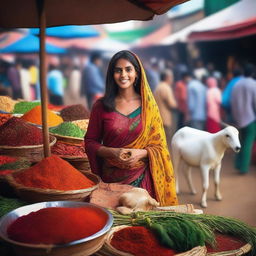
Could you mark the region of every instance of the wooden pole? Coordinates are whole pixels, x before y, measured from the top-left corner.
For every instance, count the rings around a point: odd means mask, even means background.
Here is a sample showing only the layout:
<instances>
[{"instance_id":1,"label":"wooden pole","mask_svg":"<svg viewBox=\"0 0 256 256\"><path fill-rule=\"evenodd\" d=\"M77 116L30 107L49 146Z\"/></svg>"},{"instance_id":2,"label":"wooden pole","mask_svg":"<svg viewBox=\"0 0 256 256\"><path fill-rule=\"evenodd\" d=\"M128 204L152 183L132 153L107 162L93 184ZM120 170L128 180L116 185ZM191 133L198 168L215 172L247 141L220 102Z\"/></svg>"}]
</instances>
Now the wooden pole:
<instances>
[{"instance_id":1,"label":"wooden pole","mask_svg":"<svg viewBox=\"0 0 256 256\"><path fill-rule=\"evenodd\" d=\"M41 103L42 115L42 124L43 138L44 152L44 156L46 157L50 156L49 134L47 118L48 96L47 86L46 81L46 61L45 40L45 32L46 24L45 5L44 0L38 0L37 3L39 15L40 38L40 51L39 55L40 61L39 73L40 81Z\"/></svg>"}]
</instances>

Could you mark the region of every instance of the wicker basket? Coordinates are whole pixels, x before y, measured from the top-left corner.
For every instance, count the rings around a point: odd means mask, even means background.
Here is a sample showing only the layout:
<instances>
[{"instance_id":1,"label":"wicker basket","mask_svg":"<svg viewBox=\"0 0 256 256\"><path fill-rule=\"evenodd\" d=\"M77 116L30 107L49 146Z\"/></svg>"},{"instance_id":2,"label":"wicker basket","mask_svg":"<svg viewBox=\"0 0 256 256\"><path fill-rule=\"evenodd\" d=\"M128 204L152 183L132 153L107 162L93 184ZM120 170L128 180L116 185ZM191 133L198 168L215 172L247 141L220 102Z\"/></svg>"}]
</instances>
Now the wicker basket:
<instances>
[{"instance_id":1,"label":"wicker basket","mask_svg":"<svg viewBox=\"0 0 256 256\"><path fill-rule=\"evenodd\" d=\"M84 173L84 175L95 183L96 184L92 187L84 189L76 190L63 191L50 189L32 188L23 186L22 184L18 184L15 180L12 175L7 175L6 179L10 186L14 188L15 193L23 200L29 202L36 203L34 202L55 201L67 200L74 201L84 201L88 199L89 199L89 195L96 189L97 189L100 182L100 178L96 175L90 172L86 172L88 173Z\"/></svg>"},{"instance_id":2,"label":"wicker basket","mask_svg":"<svg viewBox=\"0 0 256 256\"><path fill-rule=\"evenodd\" d=\"M121 226L118 226L111 229L109 233L107 235L105 239L104 245L102 247L98 252L93 255L98 256L133 256L135 255L126 252L120 251L115 248L111 245L111 240L115 232L119 230L128 227L124 225ZM202 256L206 255L206 247L198 246L189 251L183 253L175 254L178 256Z\"/></svg>"},{"instance_id":3,"label":"wicker basket","mask_svg":"<svg viewBox=\"0 0 256 256\"><path fill-rule=\"evenodd\" d=\"M30 162L37 162L41 161L44 157L43 143L39 145L21 146L0 146L0 154L18 157L23 157L27 158ZM57 141L55 137L54 136L50 136L50 147L52 147L56 142Z\"/></svg>"},{"instance_id":4,"label":"wicker basket","mask_svg":"<svg viewBox=\"0 0 256 256\"><path fill-rule=\"evenodd\" d=\"M246 244L240 248L235 250L226 251L220 252L216 252L208 253L205 255L210 256L237 256L244 255L250 251L251 249L251 245L248 243Z\"/></svg>"},{"instance_id":5,"label":"wicker basket","mask_svg":"<svg viewBox=\"0 0 256 256\"><path fill-rule=\"evenodd\" d=\"M89 161L87 157L83 157L69 156L59 156L63 159L67 161L74 167L79 170L81 170L81 172L90 170L90 166Z\"/></svg>"},{"instance_id":6,"label":"wicker basket","mask_svg":"<svg viewBox=\"0 0 256 256\"><path fill-rule=\"evenodd\" d=\"M60 141L64 143L75 145L81 145L83 143L84 139L82 138L77 137L65 136L53 133L50 133L51 135L56 137L58 141Z\"/></svg>"}]
</instances>

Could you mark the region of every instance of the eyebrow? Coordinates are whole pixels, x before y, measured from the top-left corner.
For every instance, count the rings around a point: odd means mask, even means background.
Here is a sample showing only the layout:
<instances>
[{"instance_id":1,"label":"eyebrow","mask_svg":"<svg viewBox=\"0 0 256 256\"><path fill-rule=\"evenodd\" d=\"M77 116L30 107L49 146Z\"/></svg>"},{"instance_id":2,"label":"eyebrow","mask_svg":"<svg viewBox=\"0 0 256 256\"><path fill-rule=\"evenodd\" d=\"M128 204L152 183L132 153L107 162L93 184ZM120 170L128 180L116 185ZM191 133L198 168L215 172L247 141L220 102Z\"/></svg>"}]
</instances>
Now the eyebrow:
<instances>
[{"instance_id":1,"label":"eyebrow","mask_svg":"<svg viewBox=\"0 0 256 256\"><path fill-rule=\"evenodd\" d=\"M117 69L124 69L122 67L116 66L114 67ZM134 67L131 65L127 66L123 67L125 68Z\"/></svg>"}]
</instances>

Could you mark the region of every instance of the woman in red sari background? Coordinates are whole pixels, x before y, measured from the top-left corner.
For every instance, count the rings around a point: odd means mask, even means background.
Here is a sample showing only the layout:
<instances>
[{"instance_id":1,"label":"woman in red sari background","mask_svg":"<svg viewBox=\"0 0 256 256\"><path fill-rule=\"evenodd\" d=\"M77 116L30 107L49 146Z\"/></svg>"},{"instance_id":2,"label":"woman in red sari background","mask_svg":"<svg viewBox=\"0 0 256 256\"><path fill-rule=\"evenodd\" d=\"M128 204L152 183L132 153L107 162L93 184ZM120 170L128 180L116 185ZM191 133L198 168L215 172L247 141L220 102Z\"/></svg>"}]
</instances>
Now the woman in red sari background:
<instances>
[{"instance_id":1,"label":"woman in red sari background","mask_svg":"<svg viewBox=\"0 0 256 256\"><path fill-rule=\"evenodd\" d=\"M89 160L92 171L100 176L104 182L109 183L116 182L122 184L128 184L146 189L152 197L156 198L162 205L173 205L177 204L177 199L175 189L175 184L172 166L161 119L158 108L148 84L143 67L137 56L128 51L121 51L114 55L110 61L107 74L106 83L106 91L104 97L96 102L92 109L87 132L85 138L85 147Z\"/></svg>"}]
</instances>

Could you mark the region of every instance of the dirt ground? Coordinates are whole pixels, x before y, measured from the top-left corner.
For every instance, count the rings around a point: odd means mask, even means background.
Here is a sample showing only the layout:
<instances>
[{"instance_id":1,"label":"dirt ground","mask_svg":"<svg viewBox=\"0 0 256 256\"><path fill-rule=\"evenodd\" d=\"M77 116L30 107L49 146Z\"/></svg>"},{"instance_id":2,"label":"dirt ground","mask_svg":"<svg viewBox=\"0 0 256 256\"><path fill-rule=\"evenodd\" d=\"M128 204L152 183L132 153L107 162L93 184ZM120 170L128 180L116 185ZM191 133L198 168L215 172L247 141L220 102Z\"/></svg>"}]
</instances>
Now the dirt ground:
<instances>
[{"instance_id":1,"label":"dirt ground","mask_svg":"<svg viewBox=\"0 0 256 256\"><path fill-rule=\"evenodd\" d=\"M180 185L179 204L185 204L189 203L193 204L196 209L203 209L203 213L210 214L233 217L241 220L252 226L256 226L256 166L251 164L249 173L240 176L233 166L234 153L229 151L225 155L222 162L221 177L221 182L220 186L223 199L222 201L216 201L214 197L214 192L213 171L210 175L210 183L208 193L208 208L201 208L200 204L202 192L202 185L200 171L197 169L193 169L192 173L194 184L197 189L197 194L193 195L191 194L184 175L180 173Z\"/></svg>"}]
</instances>

